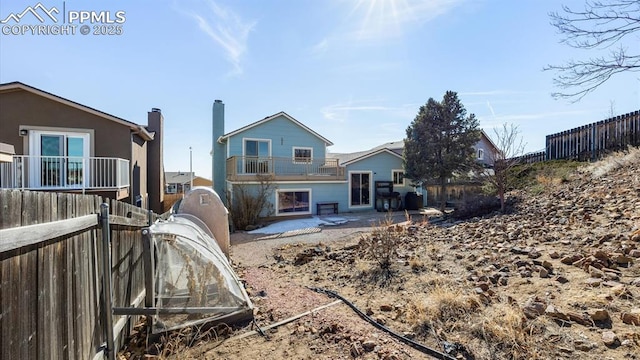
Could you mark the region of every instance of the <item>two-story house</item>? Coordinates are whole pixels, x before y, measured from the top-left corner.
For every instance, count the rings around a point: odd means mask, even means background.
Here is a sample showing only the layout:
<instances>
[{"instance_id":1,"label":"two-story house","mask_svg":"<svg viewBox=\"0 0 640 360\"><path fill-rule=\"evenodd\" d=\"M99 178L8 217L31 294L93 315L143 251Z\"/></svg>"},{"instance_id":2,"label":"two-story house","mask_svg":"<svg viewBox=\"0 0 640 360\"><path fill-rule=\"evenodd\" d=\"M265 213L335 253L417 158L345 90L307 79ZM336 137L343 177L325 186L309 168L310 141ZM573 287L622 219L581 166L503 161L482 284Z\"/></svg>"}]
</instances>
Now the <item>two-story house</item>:
<instances>
[{"instance_id":1,"label":"two-story house","mask_svg":"<svg viewBox=\"0 0 640 360\"><path fill-rule=\"evenodd\" d=\"M402 150L404 145L402 141L385 144L367 151L345 154L330 154L326 149L334 143L283 111L272 115L228 133L224 133L224 104L217 99L213 106L213 185L216 192L233 204L234 187L241 186L257 189L265 176L274 185L273 193L268 195L275 216L307 215L331 212L346 212L377 209L399 209L404 207L406 193L414 193L417 189L404 178ZM491 144L485 133L476 147L479 156L490 150ZM418 189L424 203L426 196L422 189Z\"/></svg>"},{"instance_id":2,"label":"two-story house","mask_svg":"<svg viewBox=\"0 0 640 360\"><path fill-rule=\"evenodd\" d=\"M162 142L163 118L159 109L153 109L147 115L148 126L140 125L19 82L0 84L0 142L13 145L15 151L11 162L0 164L0 188L13 188L44 191L90 193L147 207L157 212L162 211L163 189Z\"/></svg>"}]
</instances>

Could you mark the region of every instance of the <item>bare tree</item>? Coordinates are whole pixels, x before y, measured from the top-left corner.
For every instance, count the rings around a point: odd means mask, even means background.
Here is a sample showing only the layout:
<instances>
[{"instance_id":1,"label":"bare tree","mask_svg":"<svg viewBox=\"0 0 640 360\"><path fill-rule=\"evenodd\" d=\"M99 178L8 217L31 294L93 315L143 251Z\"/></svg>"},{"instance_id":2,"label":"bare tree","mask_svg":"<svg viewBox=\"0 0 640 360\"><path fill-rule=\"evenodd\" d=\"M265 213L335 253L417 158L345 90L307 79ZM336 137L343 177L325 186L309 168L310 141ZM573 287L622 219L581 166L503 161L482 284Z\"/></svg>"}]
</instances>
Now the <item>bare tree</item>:
<instances>
[{"instance_id":1,"label":"bare tree","mask_svg":"<svg viewBox=\"0 0 640 360\"><path fill-rule=\"evenodd\" d=\"M519 160L517 157L522 155L525 146L517 126L512 124L508 126L505 122L500 130L494 129L495 136L494 141L498 151L489 155L494 164L493 171L486 170L486 181L494 187L500 199L501 207L501 212L505 213L505 193L511 188L513 180L512 171L513 167L519 164Z\"/></svg>"},{"instance_id":2,"label":"bare tree","mask_svg":"<svg viewBox=\"0 0 640 360\"><path fill-rule=\"evenodd\" d=\"M617 48L611 50L607 56L592 57L586 60L572 60L563 65L549 65L543 69L557 71L558 75L554 79L555 85L564 90L551 94L555 98L568 98L575 102L579 100L615 75L627 71L640 71L640 54L630 54L622 43L633 34L640 30L640 0L616 0L600 1L586 0L584 10L573 10L566 6L562 7L563 13L550 13L551 23L559 32L564 37L561 42L575 48L584 49L609 49L618 44ZM638 51L637 38L633 38L629 41L633 46L634 51Z\"/></svg>"}]
</instances>

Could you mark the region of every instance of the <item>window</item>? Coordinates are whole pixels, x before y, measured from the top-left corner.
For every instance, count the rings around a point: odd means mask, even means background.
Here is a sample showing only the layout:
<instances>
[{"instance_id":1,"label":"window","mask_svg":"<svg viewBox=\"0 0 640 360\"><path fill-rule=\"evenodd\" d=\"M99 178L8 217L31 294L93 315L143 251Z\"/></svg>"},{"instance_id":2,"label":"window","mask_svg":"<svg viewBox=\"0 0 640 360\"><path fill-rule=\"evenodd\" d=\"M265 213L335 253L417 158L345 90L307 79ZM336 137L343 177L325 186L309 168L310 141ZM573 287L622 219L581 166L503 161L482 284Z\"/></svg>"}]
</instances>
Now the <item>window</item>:
<instances>
[{"instance_id":1,"label":"window","mask_svg":"<svg viewBox=\"0 0 640 360\"><path fill-rule=\"evenodd\" d=\"M402 170L392 170L392 175L393 183L394 185L403 186L405 185L404 175L404 171Z\"/></svg>"},{"instance_id":2,"label":"window","mask_svg":"<svg viewBox=\"0 0 640 360\"><path fill-rule=\"evenodd\" d=\"M478 149L477 152L477 159L479 160L483 160L484 158L484 150L482 149Z\"/></svg>"},{"instance_id":3,"label":"window","mask_svg":"<svg viewBox=\"0 0 640 360\"><path fill-rule=\"evenodd\" d=\"M311 191L307 189L305 190L281 190L277 191L277 215L302 214L310 214L310 209Z\"/></svg>"},{"instance_id":4,"label":"window","mask_svg":"<svg viewBox=\"0 0 640 360\"><path fill-rule=\"evenodd\" d=\"M312 161L313 153L313 149L312 148L302 147L294 147L293 150L293 159L294 163L311 163Z\"/></svg>"},{"instance_id":5,"label":"window","mask_svg":"<svg viewBox=\"0 0 640 360\"><path fill-rule=\"evenodd\" d=\"M89 133L46 131L35 130L30 133L29 140L30 154L40 157L30 163L30 181L33 186L42 187L81 187L86 182L84 167L85 160L89 155L89 145L90 137Z\"/></svg>"},{"instance_id":6,"label":"window","mask_svg":"<svg viewBox=\"0 0 640 360\"><path fill-rule=\"evenodd\" d=\"M350 207L363 207L371 205L370 199L371 189L371 181L370 183L371 173L369 172L365 172L361 173L355 172L350 174L349 178L350 184Z\"/></svg>"},{"instance_id":7,"label":"window","mask_svg":"<svg viewBox=\"0 0 640 360\"><path fill-rule=\"evenodd\" d=\"M167 185L166 193L169 194L173 194L177 193L177 184L173 183Z\"/></svg>"},{"instance_id":8,"label":"window","mask_svg":"<svg viewBox=\"0 0 640 360\"><path fill-rule=\"evenodd\" d=\"M269 139L244 139L244 163L245 173L256 174L261 173L259 174L269 173L269 161L271 144Z\"/></svg>"}]
</instances>

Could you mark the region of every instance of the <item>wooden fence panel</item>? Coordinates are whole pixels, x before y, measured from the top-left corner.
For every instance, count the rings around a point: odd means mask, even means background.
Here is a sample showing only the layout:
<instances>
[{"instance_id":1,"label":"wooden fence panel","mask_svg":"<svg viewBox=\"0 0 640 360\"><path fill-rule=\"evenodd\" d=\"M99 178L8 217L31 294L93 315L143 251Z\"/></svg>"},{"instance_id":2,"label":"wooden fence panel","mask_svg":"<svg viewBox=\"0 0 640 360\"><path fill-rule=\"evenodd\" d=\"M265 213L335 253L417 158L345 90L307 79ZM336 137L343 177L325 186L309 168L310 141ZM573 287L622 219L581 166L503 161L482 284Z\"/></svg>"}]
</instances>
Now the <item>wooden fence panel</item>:
<instances>
[{"instance_id":1,"label":"wooden fence panel","mask_svg":"<svg viewBox=\"0 0 640 360\"><path fill-rule=\"evenodd\" d=\"M607 152L625 149L628 146L640 146L640 110L583 126L547 136L546 139L546 160L563 159L574 159L582 161L589 160L594 160L602 156Z\"/></svg>"},{"instance_id":2,"label":"wooden fence panel","mask_svg":"<svg viewBox=\"0 0 640 360\"><path fill-rule=\"evenodd\" d=\"M0 355L2 359L91 359L98 353L105 340L103 328L104 318L104 300L101 283L104 277L102 270L102 235L96 219L95 226L88 221L89 227L71 234L20 247L0 252ZM67 219L72 219L98 213L102 199L96 196L13 190L0 190L0 230ZM112 280L119 285L114 290L114 304L129 306L144 288L144 275L142 267L142 241L139 227L129 225L111 227L113 265ZM147 218L146 211L128 204L113 201L111 205L111 213L118 216ZM124 326L118 337L120 346L138 318Z\"/></svg>"}]
</instances>

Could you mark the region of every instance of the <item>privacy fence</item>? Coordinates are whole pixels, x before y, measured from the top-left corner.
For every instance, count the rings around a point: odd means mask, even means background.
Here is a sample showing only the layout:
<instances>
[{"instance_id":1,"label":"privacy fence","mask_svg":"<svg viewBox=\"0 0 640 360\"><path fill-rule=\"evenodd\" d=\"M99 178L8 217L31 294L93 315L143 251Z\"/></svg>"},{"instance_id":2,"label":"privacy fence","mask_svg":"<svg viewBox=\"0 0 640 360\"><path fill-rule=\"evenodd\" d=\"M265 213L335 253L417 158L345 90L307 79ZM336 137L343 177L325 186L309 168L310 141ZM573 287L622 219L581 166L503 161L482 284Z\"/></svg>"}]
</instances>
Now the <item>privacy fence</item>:
<instances>
[{"instance_id":1,"label":"privacy fence","mask_svg":"<svg viewBox=\"0 0 640 360\"><path fill-rule=\"evenodd\" d=\"M129 307L144 304L145 294L141 228L149 224L149 214L142 209L120 202L107 200L108 206L97 196L61 193L0 190L0 358L5 359L84 359L102 358L105 354L113 359L113 350L120 347L139 318L128 316L112 316L111 307Z\"/></svg>"},{"instance_id":2,"label":"privacy fence","mask_svg":"<svg viewBox=\"0 0 640 360\"><path fill-rule=\"evenodd\" d=\"M565 159L573 159L582 161L599 159L606 152L624 149L628 146L640 146L640 110L558 133L546 136L546 145L544 151L525 155L517 158L520 162L530 163L548 160Z\"/></svg>"}]
</instances>

